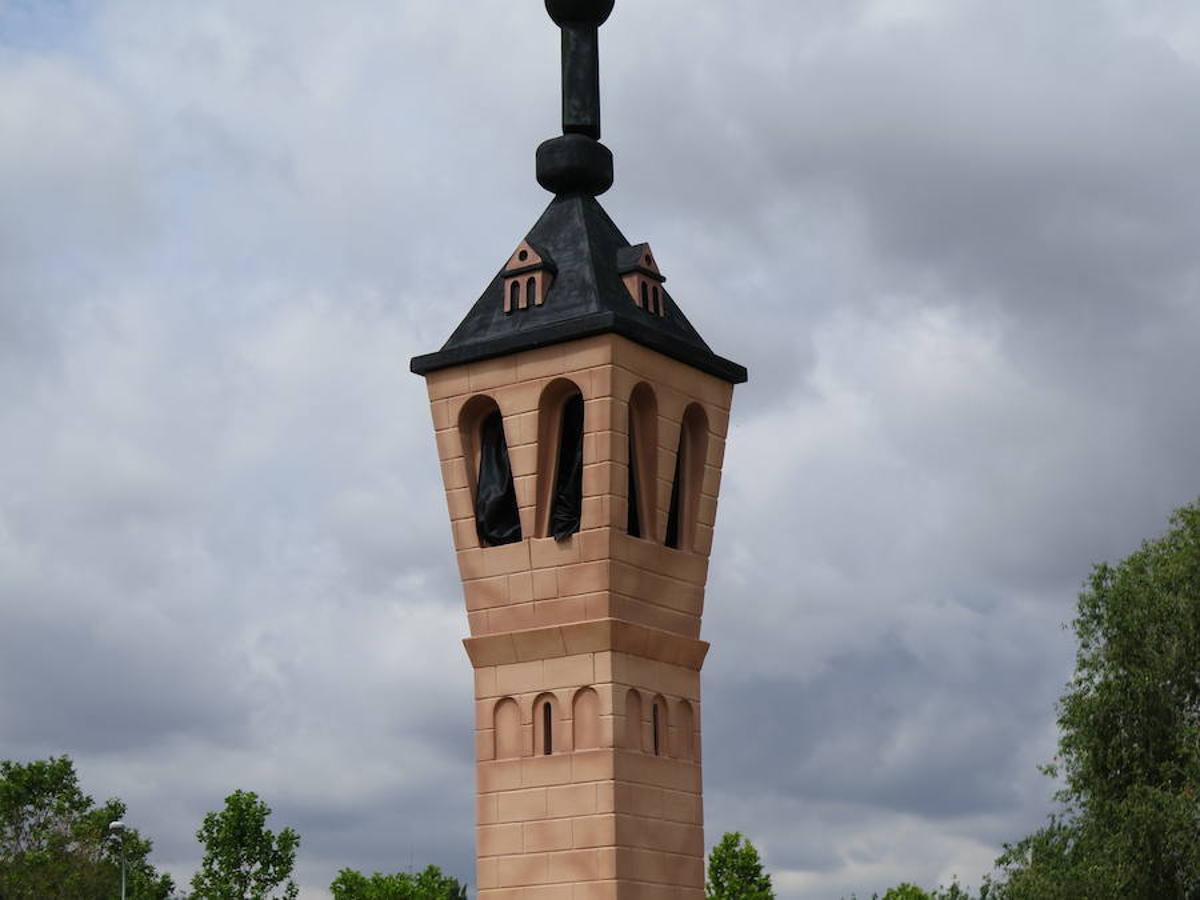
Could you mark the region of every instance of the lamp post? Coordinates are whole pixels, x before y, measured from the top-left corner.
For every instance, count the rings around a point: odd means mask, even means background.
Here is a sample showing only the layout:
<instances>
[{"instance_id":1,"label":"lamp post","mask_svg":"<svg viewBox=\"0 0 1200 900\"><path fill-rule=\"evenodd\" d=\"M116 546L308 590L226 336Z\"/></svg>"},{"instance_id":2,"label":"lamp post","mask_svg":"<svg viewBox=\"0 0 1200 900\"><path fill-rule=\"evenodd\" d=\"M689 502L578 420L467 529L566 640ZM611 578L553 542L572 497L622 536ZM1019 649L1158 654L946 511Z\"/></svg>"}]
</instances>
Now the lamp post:
<instances>
[{"instance_id":1,"label":"lamp post","mask_svg":"<svg viewBox=\"0 0 1200 900\"><path fill-rule=\"evenodd\" d=\"M109 825L109 832L112 837L120 842L121 864L121 900L126 900L126 871L125 842L126 824L121 820L116 820Z\"/></svg>"}]
</instances>

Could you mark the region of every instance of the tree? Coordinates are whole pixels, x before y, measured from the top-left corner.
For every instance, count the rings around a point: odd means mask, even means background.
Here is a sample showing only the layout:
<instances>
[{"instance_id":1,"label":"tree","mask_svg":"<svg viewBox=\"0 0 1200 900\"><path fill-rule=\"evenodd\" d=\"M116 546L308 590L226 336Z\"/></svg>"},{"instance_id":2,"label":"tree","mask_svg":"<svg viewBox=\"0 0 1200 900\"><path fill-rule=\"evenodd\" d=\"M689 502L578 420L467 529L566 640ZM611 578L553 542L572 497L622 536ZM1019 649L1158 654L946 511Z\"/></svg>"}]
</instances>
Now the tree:
<instances>
[{"instance_id":1,"label":"tree","mask_svg":"<svg viewBox=\"0 0 1200 900\"><path fill-rule=\"evenodd\" d=\"M1007 900L1054 900L1058 898L1192 900L1200 897L1200 506L1199 502L1176 511L1167 534L1146 544L1117 566L1097 565L1080 597L1073 625L1078 644L1075 674L1059 703L1060 740L1057 761L1045 770L1065 784L1056 796L1062 807L1044 828L1006 849L997 862L1001 871L992 896Z\"/></svg>"},{"instance_id":2,"label":"tree","mask_svg":"<svg viewBox=\"0 0 1200 900\"><path fill-rule=\"evenodd\" d=\"M42 900L46 898L83 898L116 896L119 890L121 846L109 839L108 824L125 817L126 805L114 798L99 807L81 790L72 760L65 756L25 763L0 760L0 896L8 900ZM130 896L139 900L166 900L175 888L170 876L159 874L147 860L153 844L134 829L127 829L123 838Z\"/></svg>"},{"instance_id":3,"label":"tree","mask_svg":"<svg viewBox=\"0 0 1200 900\"><path fill-rule=\"evenodd\" d=\"M956 877L948 887L943 886L931 891L926 891L911 883L903 883L886 891L880 900L973 900L969 890L962 888ZM986 900L990 896L986 886L980 896L980 900Z\"/></svg>"},{"instance_id":4,"label":"tree","mask_svg":"<svg viewBox=\"0 0 1200 900\"><path fill-rule=\"evenodd\" d=\"M706 900L773 900L774 896L770 876L764 872L759 855L753 844L738 832L726 833L710 853L708 864L708 877L706 885Z\"/></svg>"},{"instance_id":5,"label":"tree","mask_svg":"<svg viewBox=\"0 0 1200 900\"><path fill-rule=\"evenodd\" d=\"M452 877L446 875L436 866L431 865L418 874L402 873L387 875L376 873L368 878L356 870L342 869L330 887L334 900L467 900L467 888Z\"/></svg>"},{"instance_id":6,"label":"tree","mask_svg":"<svg viewBox=\"0 0 1200 900\"><path fill-rule=\"evenodd\" d=\"M225 799L224 810L207 814L196 836L205 849L201 867L192 880L193 900L296 900L298 889L291 876L300 839L296 832L286 826L277 837L265 827L272 810L255 793L236 790ZM281 887L283 893L276 895L272 893Z\"/></svg>"},{"instance_id":7,"label":"tree","mask_svg":"<svg viewBox=\"0 0 1200 900\"><path fill-rule=\"evenodd\" d=\"M906 882L891 888L884 893L882 900L932 900L931 895L927 892L913 884Z\"/></svg>"}]
</instances>

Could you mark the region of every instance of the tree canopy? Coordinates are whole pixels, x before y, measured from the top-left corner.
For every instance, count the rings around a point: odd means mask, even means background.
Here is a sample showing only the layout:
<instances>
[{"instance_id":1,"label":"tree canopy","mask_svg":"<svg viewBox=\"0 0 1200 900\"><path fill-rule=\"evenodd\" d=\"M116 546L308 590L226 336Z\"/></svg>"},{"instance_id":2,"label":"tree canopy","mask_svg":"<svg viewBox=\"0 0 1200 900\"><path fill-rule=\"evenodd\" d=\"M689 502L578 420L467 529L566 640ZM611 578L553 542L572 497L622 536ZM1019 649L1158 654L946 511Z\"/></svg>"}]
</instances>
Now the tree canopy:
<instances>
[{"instance_id":1,"label":"tree canopy","mask_svg":"<svg viewBox=\"0 0 1200 900\"><path fill-rule=\"evenodd\" d=\"M123 839L130 896L150 900L167 900L175 887L170 876L158 873L148 860L152 844L134 829L127 829L122 839L110 839L109 824L126 816L126 806L116 798L98 806L81 790L72 760L67 755L25 763L0 760L0 896L8 900L44 900L49 897L62 898L115 896L119 893L121 852Z\"/></svg>"},{"instance_id":2,"label":"tree canopy","mask_svg":"<svg viewBox=\"0 0 1200 900\"><path fill-rule=\"evenodd\" d=\"M986 880L979 897L989 900L1200 900L1200 505L1198 501L1175 512L1166 534L1148 541L1121 563L1096 565L1079 597L1073 627L1077 643L1075 673L1059 701L1059 742L1057 758L1044 770L1063 785L1055 795L1060 807L1043 828L1003 849L994 879Z\"/></svg>"},{"instance_id":3,"label":"tree canopy","mask_svg":"<svg viewBox=\"0 0 1200 900\"><path fill-rule=\"evenodd\" d=\"M903 883L886 891L882 896L876 895L872 900L972 900L970 893L959 884L956 878L948 887L940 887L931 891L926 891L914 884L908 883ZM987 900L988 892L986 887L979 900Z\"/></svg>"},{"instance_id":4,"label":"tree canopy","mask_svg":"<svg viewBox=\"0 0 1200 900\"><path fill-rule=\"evenodd\" d=\"M431 865L419 873L400 873L388 875L376 873L369 877L355 870L342 869L330 887L334 900L467 900L467 888L454 878L444 874L437 866Z\"/></svg>"},{"instance_id":5,"label":"tree canopy","mask_svg":"<svg viewBox=\"0 0 1200 900\"><path fill-rule=\"evenodd\" d=\"M1006 900L1070 897L1193 900L1200 896L1200 502L1176 511L1166 534L1147 543L1118 565L1098 564L1079 600L1073 626L1078 644L1075 674L1059 704L1059 757L1046 771L1061 778L1064 786L1056 796L1062 808L1046 827L1004 850L996 895Z\"/></svg>"},{"instance_id":6,"label":"tree canopy","mask_svg":"<svg viewBox=\"0 0 1200 900\"><path fill-rule=\"evenodd\" d=\"M291 878L300 837L294 830L284 827L276 837L265 825L272 810L253 792L236 790L226 798L223 811L207 813L196 837L205 848L201 867L192 880L193 900L294 900L298 895L297 885Z\"/></svg>"},{"instance_id":7,"label":"tree canopy","mask_svg":"<svg viewBox=\"0 0 1200 900\"><path fill-rule=\"evenodd\" d=\"M773 900L774 894L769 874L765 873L757 850L752 843L738 832L725 833L709 855L706 900Z\"/></svg>"}]
</instances>

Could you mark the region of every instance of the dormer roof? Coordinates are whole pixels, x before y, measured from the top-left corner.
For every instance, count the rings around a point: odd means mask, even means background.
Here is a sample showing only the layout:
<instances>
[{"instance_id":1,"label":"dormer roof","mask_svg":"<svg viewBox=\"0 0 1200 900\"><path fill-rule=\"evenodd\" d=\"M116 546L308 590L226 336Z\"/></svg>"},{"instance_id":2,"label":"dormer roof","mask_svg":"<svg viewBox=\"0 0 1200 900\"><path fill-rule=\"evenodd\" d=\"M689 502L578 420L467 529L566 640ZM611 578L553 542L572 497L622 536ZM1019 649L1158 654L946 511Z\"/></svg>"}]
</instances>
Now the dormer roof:
<instances>
[{"instance_id":1,"label":"dormer roof","mask_svg":"<svg viewBox=\"0 0 1200 900\"><path fill-rule=\"evenodd\" d=\"M670 295L664 316L647 316L631 302L621 274L637 270L660 282L665 281L647 244L630 245L593 195L575 193L556 196L514 253L439 351L412 359L411 370L421 376L437 370L604 333L614 333L729 382L742 384L748 378L744 367L713 353ZM555 265L556 274L544 305L520 317L504 314L504 278L513 274L508 268L523 246L545 263Z\"/></svg>"},{"instance_id":2,"label":"dormer roof","mask_svg":"<svg viewBox=\"0 0 1200 900\"><path fill-rule=\"evenodd\" d=\"M648 243L643 243L619 249L617 253L617 272L622 275L638 272L660 283L665 283L666 279L662 274Z\"/></svg>"},{"instance_id":3,"label":"dormer roof","mask_svg":"<svg viewBox=\"0 0 1200 900\"><path fill-rule=\"evenodd\" d=\"M527 239L520 243L504 266L502 273L505 277L510 277L541 270L557 273L557 268L548 252L538 247Z\"/></svg>"}]
</instances>

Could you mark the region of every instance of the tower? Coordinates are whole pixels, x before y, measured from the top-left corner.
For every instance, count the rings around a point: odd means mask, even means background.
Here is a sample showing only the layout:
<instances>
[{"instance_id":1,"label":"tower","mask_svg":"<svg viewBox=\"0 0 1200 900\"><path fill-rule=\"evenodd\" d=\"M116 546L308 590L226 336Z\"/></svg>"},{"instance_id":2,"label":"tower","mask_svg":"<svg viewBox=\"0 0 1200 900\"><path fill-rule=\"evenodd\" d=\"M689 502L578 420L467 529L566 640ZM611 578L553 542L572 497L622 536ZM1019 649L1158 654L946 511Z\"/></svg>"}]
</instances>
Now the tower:
<instances>
[{"instance_id":1,"label":"tower","mask_svg":"<svg viewBox=\"0 0 1200 900\"><path fill-rule=\"evenodd\" d=\"M613 9L613 0L546 0L547 11L562 30L563 134L537 148L537 178L555 197L439 352L414 358L411 369L426 378L470 629L464 644L475 671L477 788L477 887L483 900L696 900L703 897L704 859L700 741L700 672L708 647L699 634L733 387L746 380L746 369L713 353L666 290L666 278L649 244L631 245L595 199L613 184L612 154L600 142L598 30Z\"/></svg>"}]
</instances>

